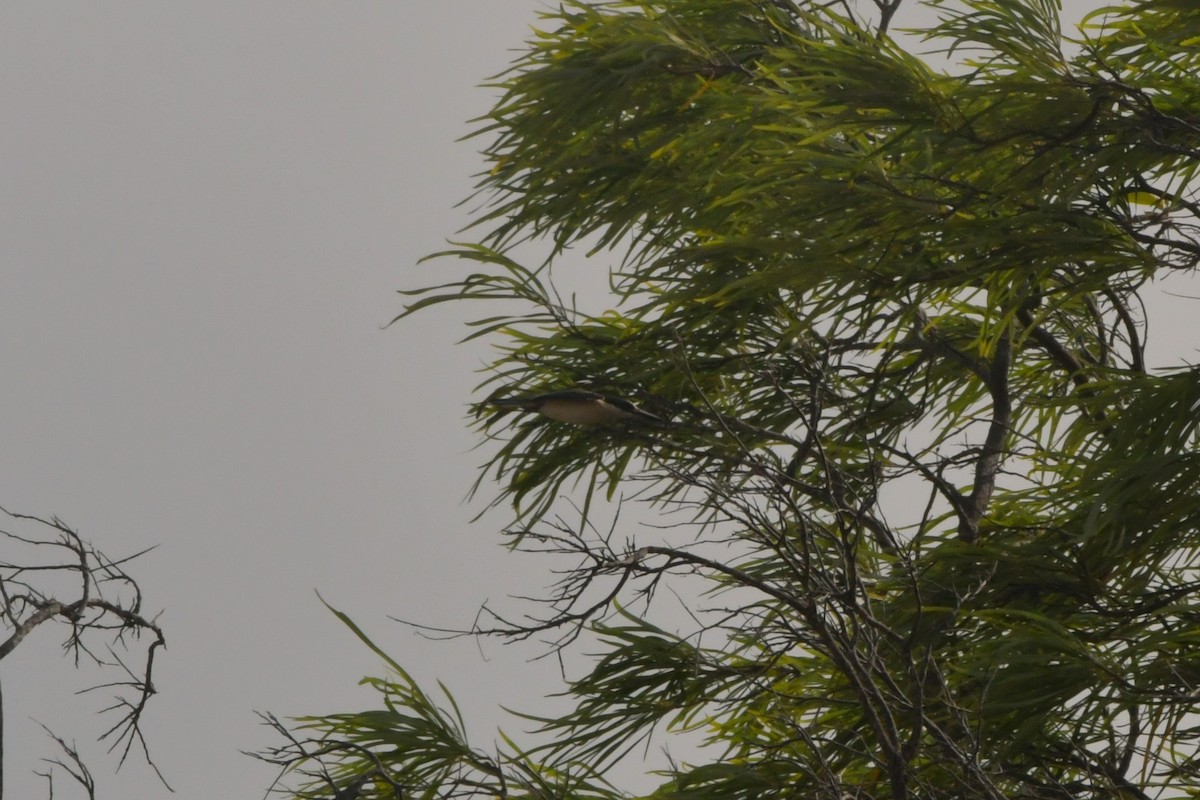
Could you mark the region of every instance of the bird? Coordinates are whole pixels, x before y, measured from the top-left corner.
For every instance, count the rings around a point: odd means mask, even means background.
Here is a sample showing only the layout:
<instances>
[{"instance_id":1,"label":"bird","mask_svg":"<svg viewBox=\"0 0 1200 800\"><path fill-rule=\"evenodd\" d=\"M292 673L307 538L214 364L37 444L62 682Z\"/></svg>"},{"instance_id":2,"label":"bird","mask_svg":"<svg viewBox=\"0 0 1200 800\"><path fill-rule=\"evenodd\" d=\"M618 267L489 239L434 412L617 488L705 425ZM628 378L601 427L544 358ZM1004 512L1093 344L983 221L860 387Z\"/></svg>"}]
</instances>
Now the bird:
<instances>
[{"instance_id":1,"label":"bird","mask_svg":"<svg viewBox=\"0 0 1200 800\"><path fill-rule=\"evenodd\" d=\"M486 401L491 405L501 408L535 412L556 421L577 425L589 426L631 421L662 423L662 418L637 406L626 399L578 389L567 389L525 397L495 398Z\"/></svg>"}]
</instances>

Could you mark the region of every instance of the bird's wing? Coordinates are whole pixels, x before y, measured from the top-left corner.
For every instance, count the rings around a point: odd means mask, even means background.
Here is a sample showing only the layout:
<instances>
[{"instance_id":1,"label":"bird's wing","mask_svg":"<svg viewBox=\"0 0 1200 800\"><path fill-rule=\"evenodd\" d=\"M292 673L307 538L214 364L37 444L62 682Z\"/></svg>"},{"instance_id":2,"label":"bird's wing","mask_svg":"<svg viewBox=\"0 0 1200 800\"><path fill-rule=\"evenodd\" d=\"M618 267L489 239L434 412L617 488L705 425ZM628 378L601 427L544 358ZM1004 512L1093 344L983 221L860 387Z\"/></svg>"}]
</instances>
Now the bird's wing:
<instances>
[{"instance_id":1,"label":"bird's wing","mask_svg":"<svg viewBox=\"0 0 1200 800\"><path fill-rule=\"evenodd\" d=\"M541 394L529 399L540 402L555 401L582 402L592 402L600 400L607 400L604 396L598 393L590 391L577 389L568 389L564 390L559 390Z\"/></svg>"}]
</instances>

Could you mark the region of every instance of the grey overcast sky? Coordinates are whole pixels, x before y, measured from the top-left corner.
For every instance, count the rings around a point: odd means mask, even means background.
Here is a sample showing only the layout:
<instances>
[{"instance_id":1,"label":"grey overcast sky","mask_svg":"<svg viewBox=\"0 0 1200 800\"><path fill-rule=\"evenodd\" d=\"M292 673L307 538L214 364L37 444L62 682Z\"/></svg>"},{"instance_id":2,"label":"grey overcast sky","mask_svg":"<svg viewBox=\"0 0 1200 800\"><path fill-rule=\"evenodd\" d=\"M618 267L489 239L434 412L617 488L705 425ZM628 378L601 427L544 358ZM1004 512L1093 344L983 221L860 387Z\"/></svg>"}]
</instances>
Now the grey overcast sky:
<instances>
[{"instance_id":1,"label":"grey overcast sky","mask_svg":"<svg viewBox=\"0 0 1200 800\"><path fill-rule=\"evenodd\" d=\"M533 652L465 642L429 643L387 619L387 614L449 625L468 625L481 601L547 583L538 564L505 556L490 526L469 524L481 505L462 502L481 458L463 421L484 351L458 345L461 319L450 309L383 330L402 304L394 289L419 285L454 265L412 266L466 223L466 209L456 209L481 166L475 142L455 142L490 102L479 83L511 61L539 7L533 0L399 0L333 3L304 0L112 0L5 3L0 31L0 232L0 504L19 512L60 516L114 558L157 544L159 548L130 566L168 634L146 727L157 762L182 798L261 796L274 773L239 753L275 742L251 713L257 709L288 715L366 707L374 698L354 683L379 665L320 605L313 590L353 616L422 680L442 677L463 700L487 744L501 704L521 706L555 684L553 664L525 662ZM94 737L107 723L90 716L109 696L72 694L101 677L60 657L61 631L40 630L3 663L7 787L11 798L45 797L47 787L31 771L54 749L33 718L74 739L99 779L102 798L168 797L135 758L116 776ZM74 796L60 774L56 797Z\"/></svg>"},{"instance_id":2,"label":"grey overcast sky","mask_svg":"<svg viewBox=\"0 0 1200 800\"><path fill-rule=\"evenodd\" d=\"M462 422L482 352L452 345L463 333L450 313L383 330L402 304L393 290L420 281L414 261L445 244L467 217L453 206L467 195L480 165L475 142L455 143L490 103L478 84L507 65L535 19L536 2L521 0L390 0L386 2L66 0L6 3L0 28L0 227L0 504L21 512L60 516L113 557L160 545L130 567L168 634L146 727L159 764L181 797L261 797L273 773L237 752L274 742L251 712L310 713L367 705L371 696L354 684L379 666L319 604L313 589L360 620L426 679L438 674L480 702L528 670L519 653L489 653L485 664L474 644L429 645L386 619L386 614L468 624L481 600L516 586L493 568L506 562L489 531L467 523L476 510L462 502L479 458ZM76 739L108 798L168 796L134 758L115 776L94 737L104 724L87 713L107 704L109 693L75 697L97 673L74 674L59 650L62 632L43 629L3 663L8 797L44 797L46 786L30 772L54 748L30 717ZM73 796L60 775L56 797Z\"/></svg>"}]
</instances>

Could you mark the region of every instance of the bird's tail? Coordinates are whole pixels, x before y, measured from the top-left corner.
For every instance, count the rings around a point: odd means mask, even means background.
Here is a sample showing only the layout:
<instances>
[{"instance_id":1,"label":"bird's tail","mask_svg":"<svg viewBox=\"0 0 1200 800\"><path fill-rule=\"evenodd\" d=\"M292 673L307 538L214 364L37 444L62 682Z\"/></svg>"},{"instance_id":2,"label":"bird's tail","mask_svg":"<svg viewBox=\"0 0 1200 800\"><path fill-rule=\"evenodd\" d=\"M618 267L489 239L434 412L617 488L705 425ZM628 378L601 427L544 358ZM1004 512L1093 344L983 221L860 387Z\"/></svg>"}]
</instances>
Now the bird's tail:
<instances>
[{"instance_id":1,"label":"bird's tail","mask_svg":"<svg viewBox=\"0 0 1200 800\"><path fill-rule=\"evenodd\" d=\"M536 406L536 402L527 398L491 398L486 401L487 406L488 405L506 409L534 410Z\"/></svg>"}]
</instances>

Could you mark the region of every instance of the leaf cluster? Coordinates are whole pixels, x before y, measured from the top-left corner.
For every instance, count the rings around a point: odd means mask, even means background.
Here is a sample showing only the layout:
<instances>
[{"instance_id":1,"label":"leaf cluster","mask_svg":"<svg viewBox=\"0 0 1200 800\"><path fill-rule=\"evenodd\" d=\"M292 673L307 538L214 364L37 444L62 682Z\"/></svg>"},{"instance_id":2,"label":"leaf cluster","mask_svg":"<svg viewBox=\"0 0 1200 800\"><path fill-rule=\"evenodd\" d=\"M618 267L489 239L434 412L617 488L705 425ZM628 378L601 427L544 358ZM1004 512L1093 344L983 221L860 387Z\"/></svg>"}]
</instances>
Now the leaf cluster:
<instances>
[{"instance_id":1,"label":"leaf cluster","mask_svg":"<svg viewBox=\"0 0 1200 800\"><path fill-rule=\"evenodd\" d=\"M588 675L567 687L574 711L537 721L552 744L507 750L488 780L469 790L432 752L411 748L378 792L614 796L606 771L655 730L703 728L713 745L696 764L673 764L653 797L1078 798L1200 793L1198 730L1190 719L1197 683L1196 554L1200 545L1200 376L1183 361L1155 375L1146 364L1145 286L1165 274L1191 274L1200 258L1196 174L1200 158L1200 11L1188 3L1136 3L1097 10L1068 41L1048 0L932 2L941 20L923 33L927 44L964 59L951 71L936 71L888 35L889 3L874 27L845 5L763 0L573 0L548 13L523 56L493 82L504 94L479 127L489 168L480 178L475 241L453 249L474 272L413 293L406 313L473 299L504 310L478 320L472 333L497 343L499 354L480 387L483 396L580 387L633 399L668 423L581 429L477 406L480 430L496 447L482 474L515 509L511 543L576 559L541 618L474 631L515 637L592 624L605 651ZM692 635L669 634L637 615L605 620L629 594L652 605L660 586L702 586L712 604L696 605ZM663 525L619 542L592 529L597 491L655 506ZM563 269L599 269L610 278L612 308L582 309L555 289ZM582 492L581 522L567 526L554 512L573 493ZM538 241L550 251L539 267L524 266L516 254ZM428 707L408 688L397 707ZM454 770L478 758L458 749ZM519 792L497 776L523 776ZM379 745L362 743L387 768Z\"/></svg>"}]
</instances>

